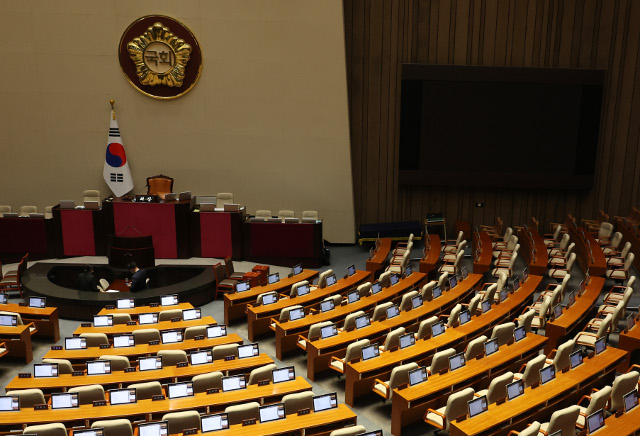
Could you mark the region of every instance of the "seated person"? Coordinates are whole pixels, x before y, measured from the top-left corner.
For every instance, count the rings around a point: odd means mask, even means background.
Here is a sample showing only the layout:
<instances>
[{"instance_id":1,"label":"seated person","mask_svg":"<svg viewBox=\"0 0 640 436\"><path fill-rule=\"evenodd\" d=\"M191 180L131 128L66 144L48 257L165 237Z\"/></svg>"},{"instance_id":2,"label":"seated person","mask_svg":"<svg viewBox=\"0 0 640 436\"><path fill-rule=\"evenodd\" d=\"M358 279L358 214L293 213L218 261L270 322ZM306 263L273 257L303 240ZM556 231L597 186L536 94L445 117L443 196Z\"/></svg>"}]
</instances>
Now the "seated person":
<instances>
[{"instance_id":1,"label":"seated person","mask_svg":"<svg viewBox=\"0 0 640 436\"><path fill-rule=\"evenodd\" d=\"M138 268L135 262L131 262L129 265L129 269L132 274L131 282L127 282L127 284L130 288L130 292L134 292L148 289L147 288L147 274L145 270Z\"/></svg>"},{"instance_id":2,"label":"seated person","mask_svg":"<svg viewBox=\"0 0 640 436\"><path fill-rule=\"evenodd\" d=\"M84 267L83 272L79 274L77 278L76 285L77 289L82 291L95 292L102 292L98 286L98 279L94 275L94 269L92 265L88 264Z\"/></svg>"}]
</instances>

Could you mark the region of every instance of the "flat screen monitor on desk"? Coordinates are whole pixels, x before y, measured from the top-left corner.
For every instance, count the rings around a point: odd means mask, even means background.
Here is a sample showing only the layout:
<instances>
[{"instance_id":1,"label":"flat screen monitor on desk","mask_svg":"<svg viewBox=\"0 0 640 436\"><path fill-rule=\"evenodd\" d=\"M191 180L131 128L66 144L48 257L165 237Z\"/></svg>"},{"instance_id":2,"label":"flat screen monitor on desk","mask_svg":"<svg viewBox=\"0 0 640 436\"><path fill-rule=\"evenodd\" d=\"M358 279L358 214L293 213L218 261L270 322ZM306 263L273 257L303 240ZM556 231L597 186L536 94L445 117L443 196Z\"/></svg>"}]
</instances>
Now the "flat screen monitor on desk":
<instances>
[{"instance_id":1,"label":"flat screen monitor on desk","mask_svg":"<svg viewBox=\"0 0 640 436\"><path fill-rule=\"evenodd\" d=\"M279 282L279 273L273 273L268 276L268 284L270 285Z\"/></svg>"},{"instance_id":2,"label":"flat screen monitor on desk","mask_svg":"<svg viewBox=\"0 0 640 436\"><path fill-rule=\"evenodd\" d=\"M431 326L432 334L433 337L439 336L445 332L445 327L443 322L437 322Z\"/></svg>"},{"instance_id":3,"label":"flat screen monitor on desk","mask_svg":"<svg viewBox=\"0 0 640 436\"><path fill-rule=\"evenodd\" d=\"M240 281L235 284L236 292L239 293L244 292L250 290L250 283L247 281Z\"/></svg>"},{"instance_id":4,"label":"flat screen monitor on desk","mask_svg":"<svg viewBox=\"0 0 640 436\"><path fill-rule=\"evenodd\" d=\"M469 311L467 310L463 310L462 312L461 310L459 317L460 321L460 325L463 325L470 321L471 317L471 315Z\"/></svg>"},{"instance_id":5,"label":"flat screen monitor on desk","mask_svg":"<svg viewBox=\"0 0 640 436\"><path fill-rule=\"evenodd\" d=\"M332 274L327 277L326 278L326 287L328 287L336 284L337 283L337 279L335 275L336 274Z\"/></svg>"},{"instance_id":6,"label":"flat screen monitor on desk","mask_svg":"<svg viewBox=\"0 0 640 436\"><path fill-rule=\"evenodd\" d=\"M17 317L16 315L12 315L0 314L0 326L7 326L11 327L13 326L17 326Z\"/></svg>"},{"instance_id":7,"label":"flat screen monitor on desk","mask_svg":"<svg viewBox=\"0 0 640 436\"><path fill-rule=\"evenodd\" d=\"M72 436L104 436L104 429L102 428L92 428L94 429L78 430L73 430Z\"/></svg>"},{"instance_id":8,"label":"flat screen monitor on desk","mask_svg":"<svg viewBox=\"0 0 640 436\"><path fill-rule=\"evenodd\" d=\"M86 338L76 337L71 337L69 338L65 338L65 349L69 350L82 349L86 349L87 347Z\"/></svg>"},{"instance_id":9,"label":"flat screen monitor on desk","mask_svg":"<svg viewBox=\"0 0 640 436\"><path fill-rule=\"evenodd\" d=\"M412 309L416 309L422 306L423 304L423 300L421 295L417 295L411 298L412 305Z\"/></svg>"},{"instance_id":10,"label":"flat screen monitor on desk","mask_svg":"<svg viewBox=\"0 0 640 436\"><path fill-rule=\"evenodd\" d=\"M400 348L403 349L407 347L411 346L415 344L415 337L413 333L408 333L401 336L400 336L399 340Z\"/></svg>"},{"instance_id":11,"label":"flat screen monitor on desk","mask_svg":"<svg viewBox=\"0 0 640 436\"><path fill-rule=\"evenodd\" d=\"M359 316L355 319L356 329L360 329L366 327L370 325L370 319L368 315L366 314L362 314L364 315Z\"/></svg>"},{"instance_id":12,"label":"flat screen monitor on desk","mask_svg":"<svg viewBox=\"0 0 640 436\"><path fill-rule=\"evenodd\" d=\"M465 366L465 358L464 353L459 353L449 358L449 367L450 371L452 371L456 370Z\"/></svg>"},{"instance_id":13,"label":"flat screen monitor on desk","mask_svg":"<svg viewBox=\"0 0 640 436\"><path fill-rule=\"evenodd\" d=\"M52 364L34 364L34 378L45 378L58 377L59 372L58 371L58 363Z\"/></svg>"},{"instance_id":14,"label":"flat screen monitor on desk","mask_svg":"<svg viewBox=\"0 0 640 436\"><path fill-rule=\"evenodd\" d=\"M203 415L201 418L201 427L202 433L206 433L225 429L229 429L228 413L221 413L219 414Z\"/></svg>"},{"instance_id":15,"label":"flat screen monitor on desk","mask_svg":"<svg viewBox=\"0 0 640 436\"><path fill-rule=\"evenodd\" d=\"M379 357L379 348L377 344L376 342L376 344L372 344L368 346L361 349L362 356L362 360L365 361L375 357Z\"/></svg>"},{"instance_id":16,"label":"flat screen monitor on desk","mask_svg":"<svg viewBox=\"0 0 640 436\"><path fill-rule=\"evenodd\" d=\"M111 374L111 361L107 360L96 360L94 361L89 361L86 363L87 367L87 375L98 375Z\"/></svg>"},{"instance_id":17,"label":"flat screen monitor on desk","mask_svg":"<svg viewBox=\"0 0 640 436\"><path fill-rule=\"evenodd\" d=\"M519 342L520 341L526 337L526 330L524 326L520 326L522 327L519 327L514 330L514 334L515 342Z\"/></svg>"},{"instance_id":18,"label":"flat screen monitor on desk","mask_svg":"<svg viewBox=\"0 0 640 436\"><path fill-rule=\"evenodd\" d=\"M329 299L331 300L326 300L321 302L320 304L321 312L326 312L330 310L333 310L335 307L333 300Z\"/></svg>"},{"instance_id":19,"label":"flat screen monitor on desk","mask_svg":"<svg viewBox=\"0 0 640 436\"><path fill-rule=\"evenodd\" d=\"M113 405L127 404L136 403L137 401L136 393L136 389L112 389L114 390L109 390L109 394L110 404Z\"/></svg>"},{"instance_id":20,"label":"flat screen monitor on desk","mask_svg":"<svg viewBox=\"0 0 640 436\"><path fill-rule=\"evenodd\" d=\"M347 275L350 276L354 275L356 272L356 270L355 265L351 264L347 269Z\"/></svg>"},{"instance_id":21,"label":"flat screen monitor on desk","mask_svg":"<svg viewBox=\"0 0 640 436\"><path fill-rule=\"evenodd\" d=\"M441 286L435 286L433 289L432 296L433 294L433 299L435 299L439 298L442 294L442 289L439 287Z\"/></svg>"},{"instance_id":22,"label":"flat screen monitor on desk","mask_svg":"<svg viewBox=\"0 0 640 436\"><path fill-rule=\"evenodd\" d=\"M552 364L540 370L540 378L541 384L544 384L554 379L555 379L555 368L553 364Z\"/></svg>"},{"instance_id":23,"label":"flat screen monitor on desk","mask_svg":"<svg viewBox=\"0 0 640 436\"><path fill-rule=\"evenodd\" d=\"M330 409L337 408L337 393L332 393L313 397L313 405L315 413Z\"/></svg>"},{"instance_id":24,"label":"flat screen monitor on desk","mask_svg":"<svg viewBox=\"0 0 640 436\"><path fill-rule=\"evenodd\" d=\"M330 324L332 325L325 326L321 328L321 332L320 333L321 338L324 339L337 335L337 328L335 324Z\"/></svg>"},{"instance_id":25,"label":"flat screen monitor on desk","mask_svg":"<svg viewBox=\"0 0 640 436\"><path fill-rule=\"evenodd\" d=\"M587 434L593 434L598 430L605 426L604 411L605 410L601 409L589 415L586 420L587 428Z\"/></svg>"},{"instance_id":26,"label":"flat screen monitor on desk","mask_svg":"<svg viewBox=\"0 0 640 436\"><path fill-rule=\"evenodd\" d=\"M36 308L45 308L46 306L46 297L30 297L29 300L29 307Z\"/></svg>"},{"instance_id":27,"label":"flat screen monitor on desk","mask_svg":"<svg viewBox=\"0 0 640 436\"><path fill-rule=\"evenodd\" d=\"M259 347L258 343L251 343L253 344L248 344L240 346L237 348L238 358L240 359L258 356L259 354Z\"/></svg>"},{"instance_id":28,"label":"flat screen monitor on desk","mask_svg":"<svg viewBox=\"0 0 640 436\"><path fill-rule=\"evenodd\" d=\"M395 285L398 283L399 283L400 278L399 275L394 273L390 277L390 282L391 286Z\"/></svg>"},{"instance_id":29,"label":"flat screen monitor on desk","mask_svg":"<svg viewBox=\"0 0 640 436\"><path fill-rule=\"evenodd\" d=\"M387 319L391 319L399 315L400 314L400 310L399 309L396 305L392 305L386 309L386 315Z\"/></svg>"},{"instance_id":30,"label":"flat screen monitor on desk","mask_svg":"<svg viewBox=\"0 0 640 436\"><path fill-rule=\"evenodd\" d=\"M162 369L163 367L162 360L162 356L150 356L146 357L140 357L138 361L139 365L139 370L144 371Z\"/></svg>"},{"instance_id":31,"label":"flat screen monitor on desk","mask_svg":"<svg viewBox=\"0 0 640 436\"><path fill-rule=\"evenodd\" d=\"M491 308L492 302L489 300L486 300L482 301L482 313L484 313L488 312Z\"/></svg>"},{"instance_id":32,"label":"flat screen monitor on desk","mask_svg":"<svg viewBox=\"0 0 640 436\"><path fill-rule=\"evenodd\" d=\"M595 354L598 355L606 350L606 336L604 336L596 340L595 345Z\"/></svg>"},{"instance_id":33,"label":"flat screen monitor on desk","mask_svg":"<svg viewBox=\"0 0 640 436\"><path fill-rule=\"evenodd\" d=\"M625 413L627 413L633 409L638 406L638 393L637 389L635 389L630 392L624 395L623 399L624 405Z\"/></svg>"},{"instance_id":34,"label":"flat screen monitor on desk","mask_svg":"<svg viewBox=\"0 0 640 436\"><path fill-rule=\"evenodd\" d=\"M140 325L151 324L156 324L158 323L158 319L159 313L157 312L153 312L155 313L143 313L139 314L138 320Z\"/></svg>"},{"instance_id":35,"label":"flat screen monitor on desk","mask_svg":"<svg viewBox=\"0 0 640 436\"><path fill-rule=\"evenodd\" d=\"M582 354L580 350L573 352L570 356L570 363L571 369L573 369L579 366L583 363L583 358Z\"/></svg>"},{"instance_id":36,"label":"flat screen monitor on desk","mask_svg":"<svg viewBox=\"0 0 640 436\"><path fill-rule=\"evenodd\" d=\"M524 384L522 380L518 380L516 381L508 384L507 387L507 394L508 400L512 400L524 394Z\"/></svg>"},{"instance_id":37,"label":"flat screen monitor on desk","mask_svg":"<svg viewBox=\"0 0 640 436\"><path fill-rule=\"evenodd\" d=\"M161 299L161 306L168 306L177 305L178 303L178 295L176 294L172 294L170 295L162 296Z\"/></svg>"},{"instance_id":38,"label":"flat screen monitor on desk","mask_svg":"<svg viewBox=\"0 0 640 436\"><path fill-rule=\"evenodd\" d=\"M192 309L186 309L182 311L182 319L185 321L200 319L201 319L201 309L199 308L194 308Z\"/></svg>"},{"instance_id":39,"label":"flat screen monitor on desk","mask_svg":"<svg viewBox=\"0 0 640 436\"><path fill-rule=\"evenodd\" d=\"M244 375L236 375L234 376L222 377L222 388L223 392L226 392L235 390L246 389L246 381Z\"/></svg>"},{"instance_id":40,"label":"flat screen monitor on desk","mask_svg":"<svg viewBox=\"0 0 640 436\"><path fill-rule=\"evenodd\" d=\"M349 304L359 301L360 298L359 293L358 291L352 291L347 294L347 300Z\"/></svg>"},{"instance_id":41,"label":"flat screen monitor on desk","mask_svg":"<svg viewBox=\"0 0 640 436\"><path fill-rule=\"evenodd\" d=\"M293 321L304 318L305 314L304 312L304 308L297 308L289 311L289 321Z\"/></svg>"},{"instance_id":42,"label":"flat screen monitor on desk","mask_svg":"<svg viewBox=\"0 0 640 436\"><path fill-rule=\"evenodd\" d=\"M0 293L0 304L7 304L8 302L8 295L5 293Z\"/></svg>"},{"instance_id":43,"label":"flat screen monitor on desk","mask_svg":"<svg viewBox=\"0 0 640 436\"><path fill-rule=\"evenodd\" d=\"M162 334L162 343L165 344L181 342L183 341L183 334L182 330L172 330L170 331L163 331Z\"/></svg>"},{"instance_id":44,"label":"flat screen monitor on desk","mask_svg":"<svg viewBox=\"0 0 640 436\"><path fill-rule=\"evenodd\" d=\"M196 351L189 353L191 365L198 365L205 364L213 362L212 353L212 349L207 349L209 350L204 350Z\"/></svg>"},{"instance_id":45,"label":"flat screen monitor on desk","mask_svg":"<svg viewBox=\"0 0 640 436\"><path fill-rule=\"evenodd\" d=\"M130 309L135 308L135 300L131 298L132 299L118 299L117 302L117 308L120 309Z\"/></svg>"},{"instance_id":46,"label":"flat screen monitor on desk","mask_svg":"<svg viewBox=\"0 0 640 436\"><path fill-rule=\"evenodd\" d=\"M138 425L139 436L168 436L168 421L160 421L162 422L142 423Z\"/></svg>"},{"instance_id":47,"label":"flat screen monitor on desk","mask_svg":"<svg viewBox=\"0 0 640 436\"><path fill-rule=\"evenodd\" d=\"M78 393L51 393L51 409L60 409L75 408L79 407L78 397Z\"/></svg>"},{"instance_id":48,"label":"flat screen monitor on desk","mask_svg":"<svg viewBox=\"0 0 640 436\"><path fill-rule=\"evenodd\" d=\"M310 291L310 286L307 284L303 284L305 285L301 285L297 288L297 292L298 296L303 296L309 293Z\"/></svg>"},{"instance_id":49,"label":"flat screen monitor on desk","mask_svg":"<svg viewBox=\"0 0 640 436\"><path fill-rule=\"evenodd\" d=\"M495 339L486 341L484 344L485 352L485 356L489 356L493 354L498 351L499 347L497 338Z\"/></svg>"},{"instance_id":50,"label":"flat screen monitor on desk","mask_svg":"<svg viewBox=\"0 0 640 436\"><path fill-rule=\"evenodd\" d=\"M19 399L18 397L6 396L0 396L0 411L18 411L20 410L19 403Z\"/></svg>"},{"instance_id":51,"label":"flat screen monitor on desk","mask_svg":"<svg viewBox=\"0 0 640 436\"><path fill-rule=\"evenodd\" d=\"M428 375L427 374L426 367L420 367L409 372L409 384L410 386L414 386L427 380Z\"/></svg>"},{"instance_id":52,"label":"flat screen monitor on desk","mask_svg":"<svg viewBox=\"0 0 640 436\"><path fill-rule=\"evenodd\" d=\"M374 282L371 289L372 295L374 295L382 291L382 286L380 282Z\"/></svg>"},{"instance_id":53,"label":"flat screen monitor on desk","mask_svg":"<svg viewBox=\"0 0 640 436\"><path fill-rule=\"evenodd\" d=\"M474 399L468 402L468 408L469 418L472 418L478 415L487 411L488 409L488 404L486 395Z\"/></svg>"},{"instance_id":54,"label":"flat screen monitor on desk","mask_svg":"<svg viewBox=\"0 0 640 436\"><path fill-rule=\"evenodd\" d=\"M278 300L278 294L275 292L270 292L263 295L262 296L262 305L264 306L272 304L277 302Z\"/></svg>"},{"instance_id":55,"label":"flat screen monitor on desk","mask_svg":"<svg viewBox=\"0 0 640 436\"><path fill-rule=\"evenodd\" d=\"M135 346L135 340L134 335L130 334L128 335L120 335L114 336L113 340L113 344L114 348L118 348L131 347Z\"/></svg>"},{"instance_id":56,"label":"flat screen monitor on desk","mask_svg":"<svg viewBox=\"0 0 640 436\"><path fill-rule=\"evenodd\" d=\"M292 268L292 272L294 276L302 273L303 269L302 264L297 264Z\"/></svg>"},{"instance_id":57,"label":"flat screen monitor on desk","mask_svg":"<svg viewBox=\"0 0 640 436\"><path fill-rule=\"evenodd\" d=\"M272 379L274 384L294 380L295 378L295 369L292 365L288 367L286 367L272 370Z\"/></svg>"},{"instance_id":58,"label":"flat screen monitor on desk","mask_svg":"<svg viewBox=\"0 0 640 436\"><path fill-rule=\"evenodd\" d=\"M112 315L96 315L98 316L94 316L94 318L93 323L94 327L101 327L112 326L113 324L113 319Z\"/></svg>"},{"instance_id":59,"label":"flat screen monitor on desk","mask_svg":"<svg viewBox=\"0 0 640 436\"><path fill-rule=\"evenodd\" d=\"M285 419L285 408L284 403L278 403L274 404L265 406L260 406L259 411L259 417L261 423L273 421L278 420Z\"/></svg>"},{"instance_id":60,"label":"flat screen monitor on desk","mask_svg":"<svg viewBox=\"0 0 640 436\"><path fill-rule=\"evenodd\" d=\"M213 338L222 337L227 335L226 329L226 325L223 324L221 325L208 326L207 329L207 338Z\"/></svg>"},{"instance_id":61,"label":"flat screen monitor on desk","mask_svg":"<svg viewBox=\"0 0 640 436\"><path fill-rule=\"evenodd\" d=\"M194 395L193 382L189 381L190 382L175 383L171 383L167 384L168 399L188 397Z\"/></svg>"}]
</instances>

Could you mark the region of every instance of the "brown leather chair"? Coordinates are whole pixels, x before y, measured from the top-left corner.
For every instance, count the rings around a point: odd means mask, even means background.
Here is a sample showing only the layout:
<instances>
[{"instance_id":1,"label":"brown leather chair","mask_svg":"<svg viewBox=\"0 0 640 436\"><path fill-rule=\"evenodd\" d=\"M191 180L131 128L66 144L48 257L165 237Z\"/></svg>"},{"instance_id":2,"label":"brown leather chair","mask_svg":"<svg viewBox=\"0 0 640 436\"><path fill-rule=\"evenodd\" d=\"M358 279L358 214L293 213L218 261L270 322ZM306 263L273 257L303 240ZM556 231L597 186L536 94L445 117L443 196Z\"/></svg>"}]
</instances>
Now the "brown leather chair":
<instances>
[{"instance_id":1,"label":"brown leather chair","mask_svg":"<svg viewBox=\"0 0 640 436\"><path fill-rule=\"evenodd\" d=\"M164 200L165 194L173 192L173 185L174 179L170 177L161 174L147 178L148 195L157 195Z\"/></svg>"}]
</instances>

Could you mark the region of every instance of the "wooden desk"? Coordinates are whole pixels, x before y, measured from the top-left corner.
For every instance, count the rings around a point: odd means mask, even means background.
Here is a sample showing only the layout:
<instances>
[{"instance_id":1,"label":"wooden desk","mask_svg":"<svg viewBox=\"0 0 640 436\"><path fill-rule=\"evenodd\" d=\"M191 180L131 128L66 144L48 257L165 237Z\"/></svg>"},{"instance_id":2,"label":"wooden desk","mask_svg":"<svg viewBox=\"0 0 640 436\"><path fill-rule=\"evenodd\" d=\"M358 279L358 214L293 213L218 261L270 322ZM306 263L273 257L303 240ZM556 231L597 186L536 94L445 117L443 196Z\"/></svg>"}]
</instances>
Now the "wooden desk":
<instances>
[{"instance_id":1,"label":"wooden desk","mask_svg":"<svg viewBox=\"0 0 640 436\"><path fill-rule=\"evenodd\" d=\"M360 396L370 394L376 378L385 380L389 379L391 372L396 366L409 362L415 362L421 365L429 364L433 355L437 352L449 348L455 348L459 351L463 351L469 341L484 334L490 333L495 325L511 320L519 314L524 306L530 302L537 287L541 281L543 277L530 275L528 280L514 293L509 296L505 301L494 307L488 312L479 316L473 316L469 322L455 328L449 328L440 336L416 341L415 345L404 349L390 352L382 352L378 358L345 364L345 402L352 406L356 398Z\"/></svg>"},{"instance_id":2,"label":"wooden desk","mask_svg":"<svg viewBox=\"0 0 640 436\"><path fill-rule=\"evenodd\" d=\"M248 303L255 302L259 294L274 291L280 293L290 289L296 283L302 281L313 281L318 275L318 271L305 269L300 274L290 277L281 277L281 280L275 284L255 287L245 292L237 293L224 294L224 318L225 324L229 325L233 320L242 319L246 317L246 308Z\"/></svg>"},{"instance_id":3,"label":"wooden desk","mask_svg":"<svg viewBox=\"0 0 640 436\"><path fill-rule=\"evenodd\" d=\"M365 297L354 303L337 307L333 310L327 312L308 315L304 318L298 320L282 322L275 321L276 338L276 355L279 360L282 360L284 354L297 349L298 334L307 334L311 325L320 322L327 321L331 321L335 322L344 319L348 314L359 310L370 311L379 303L400 298L400 296L414 288L420 286L426 278L425 274L415 272L407 278L402 279L395 285L384 289L376 295L370 295Z\"/></svg>"},{"instance_id":4,"label":"wooden desk","mask_svg":"<svg viewBox=\"0 0 640 436\"><path fill-rule=\"evenodd\" d=\"M524 227L518 231L518 242L521 246L520 255L522 255L526 263L531 274L541 275L545 275L547 268L548 255L546 246L543 239L539 234L535 228L528 228L530 235L524 233ZM534 257L533 250L535 247L536 253Z\"/></svg>"},{"instance_id":5,"label":"wooden desk","mask_svg":"<svg viewBox=\"0 0 640 436\"><path fill-rule=\"evenodd\" d=\"M97 315L111 315L115 314L126 313L130 315L133 319L141 314L154 313L158 313L165 310L179 309L180 310L192 309L194 307L189 303L179 303L178 305L168 306L159 306L155 307L147 306L142 306L136 307L132 309L109 309L103 308Z\"/></svg>"},{"instance_id":6,"label":"wooden desk","mask_svg":"<svg viewBox=\"0 0 640 436\"><path fill-rule=\"evenodd\" d=\"M303 296L298 296L294 298L282 298L270 305L253 307L252 305L247 305L248 335L249 340L253 342L256 338L272 331L269 326L273 317L278 318L282 309L296 305L300 305L306 308L311 308L318 309L320 301L329 296L339 294L344 295L361 284L372 280L373 273L368 271L356 271L355 274L349 277L340 279L332 286L314 290Z\"/></svg>"},{"instance_id":7,"label":"wooden desk","mask_svg":"<svg viewBox=\"0 0 640 436\"><path fill-rule=\"evenodd\" d=\"M634 258L634 266L638 269L640 269L640 237L638 233L638 228L634 226L631 222L624 220L619 220L616 230L620 232L623 236L620 247L623 247L626 242L631 242L631 252L639 254Z\"/></svg>"},{"instance_id":8,"label":"wooden desk","mask_svg":"<svg viewBox=\"0 0 640 436\"><path fill-rule=\"evenodd\" d=\"M628 360L636 359L640 353L640 326L638 326L638 316L636 316L634 326L630 330L625 333L624 331L620 333L619 338L619 342L618 347L629 352ZM629 366L629 360L618 370L625 371ZM625 320L621 320L621 322L625 323Z\"/></svg>"},{"instance_id":9,"label":"wooden desk","mask_svg":"<svg viewBox=\"0 0 640 436\"><path fill-rule=\"evenodd\" d=\"M473 266L473 272L480 274L484 273L490 270L493 253L492 241L491 237L487 231L480 231L480 239L478 242L478 237L476 232L473 232L473 250L472 255L474 259ZM475 257L475 252L479 247L480 253L478 258Z\"/></svg>"},{"instance_id":10,"label":"wooden desk","mask_svg":"<svg viewBox=\"0 0 640 436\"><path fill-rule=\"evenodd\" d=\"M568 232L571 238L571 241L575 243L574 253L576 253L577 261L584 273L589 270L591 276L604 276L607 268L605 257L599 244L591 234L586 230L582 228L577 228L572 224L567 224ZM590 246L591 252L589 250Z\"/></svg>"},{"instance_id":11,"label":"wooden desk","mask_svg":"<svg viewBox=\"0 0 640 436\"><path fill-rule=\"evenodd\" d=\"M196 319L187 321L182 320L177 322L167 321L163 321L155 324L133 325L122 324L103 327L79 327L74 331L73 335L78 336L83 333L104 333L108 336L111 336L119 334L130 334L137 330L146 329L156 329L161 331L166 330L183 330L188 327L194 326L211 325L217 324L216 320L209 316L205 316L200 319Z\"/></svg>"},{"instance_id":12,"label":"wooden desk","mask_svg":"<svg viewBox=\"0 0 640 436\"><path fill-rule=\"evenodd\" d=\"M12 312L20 314L22 319L25 324L32 323L36 326L37 330L35 334L36 337L46 337L50 338L55 342L59 341L60 337L58 314L58 309L55 307L35 308L23 306L16 304L0 304L0 310L5 311Z\"/></svg>"},{"instance_id":13,"label":"wooden desk","mask_svg":"<svg viewBox=\"0 0 640 436\"><path fill-rule=\"evenodd\" d=\"M598 436L612 436L637 435L640 431L640 407L636 407L628 413L625 413L618 417L612 415L605 419L605 426L601 429L597 431Z\"/></svg>"},{"instance_id":14,"label":"wooden desk","mask_svg":"<svg viewBox=\"0 0 640 436\"><path fill-rule=\"evenodd\" d=\"M325 339L320 339L307 342L307 377L313 381L317 373L328 370L332 356L345 357L347 345L362 339L369 339L373 342L377 341L381 344L389 332L399 327L404 327L408 330L413 330L417 331L420 321L429 317L443 313L453 308L457 303L471 298L474 286L480 281L482 275L472 274L450 291L445 292L438 299L426 302L419 308L408 311L404 311L394 318L373 322L368 326L357 330L347 331L341 331L338 335Z\"/></svg>"},{"instance_id":15,"label":"wooden desk","mask_svg":"<svg viewBox=\"0 0 640 436\"><path fill-rule=\"evenodd\" d=\"M490 404L487 412L470 419L459 422L454 420L451 424L449 434L453 436L472 435L506 435L511 428L524 428L528 422L535 420L542 421L547 421L550 416L560 405L569 404L576 404L581 396L588 393L591 388L599 387L612 382L615 375L615 370L619 363L625 359L626 351L609 347L606 351L590 359L586 359L582 365L566 373L556 373L556 379L532 391L531 387L525 388L524 395L500 405Z\"/></svg>"},{"instance_id":16,"label":"wooden desk","mask_svg":"<svg viewBox=\"0 0 640 436\"><path fill-rule=\"evenodd\" d=\"M428 274L435 269L438 262L440 258L441 250L441 243L439 235L435 234L425 235L425 246L427 245L426 238L429 238L429 248L424 258L420 260L419 267L419 271L422 273Z\"/></svg>"},{"instance_id":17,"label":"wooden desk","mask_svg":"<svg viewBox=\"0 0 640 436\"><path fill-rule=\"evenodd\" d=\"M244 426L241 424L231 425L229 429L215 432L216 436L223 435L243 436L293 434L316 435L321 435L326 436L332 431L348 425L355 425L357 422L357 416L349 407L344 404L338 404L338 408L315 413L312 411L307 415L298 416L297 414L287 415L286 419L264 423L259 423L249 426ZM203 434L200 431L196 434Z\"/></svg>"},{"instance_id":18,"label":"wooden desk","mask_svg":"<svg viewBox=\"0 0 640 436\"><path fill-rule=\"evenodd\" d=\"M263 404L267 404L279 401L284 395L311 390L311 386L303 377L298 377L294 380L262 386L250 385L246 389L227 392L220 392L215 394L197 393L191 397L155 401L149 400L139 400L136 404L95 407L91 405L81 405L77 408L69 409L59 409L35 410L26 408L14 413L6 413L0 414L0 428L26 424L28 425L43 424L53 422L66 422L84 419L91 421L100 419L123 418L130 418L134 416L146 416L186 410L206 410L206 413L213 413L222 412L227 406L244 403L250 401L257 401Z\"/></svg>"},{"instance_id":19,"label":"wooden desk","mask_svg":"<svg viewBox=\"0 0 640 436\"><path fill-rule=\"evenodd\" d=\"M401 390L395 389L392 398L392 426L391 433L396 436L400 436L402 427L422 420L428 408L435 409L445 405L449 395L466 387L472 387L476 390L487 388L492 379L508 371L517 372L522 364L536 356L548 338L530 332L526 338L519 342L500 347L499 351L490 356L468 361L465 367L452 372L430 375L428 380L418 385Z\"/></svg>"},{"instance_id":20,"label":"wooden desk","mask_svg":"<svg viewBox=\"0 0 640 436\"><path fill-rule=\"evenodd\" d=\"M382 269L388 257L391 250L392 240L391 238L381 238L379 246L377 251L375 251L374 256L366 261L366 270L371 272L375 275L378 271Z\"/></svg>"},{"instance_id":21,"label":"wooden desk","mask_svg":"<svg viewBox=\"0 0 640 436\"><path fill-rule=\"evenodd\" d=\"M24 358L27 364L33 360L33 354L30 330L28 324L12 327L0 326L0 341L4 341L9 357L17 357Z\"/></svg>"},{"instance_id":22,"label":"wooden desk","mask_svg":"<svg viewBox=\"0 0 640 436\"><path fill-rule=\"evenodd\" d=\"M152 345L146 344L141 344L130 347L101 349L100 347L88 347L87 349L73 350L49 350L43 358L60 359L67 359L73 362L83 362L96 359L103 355L120 355L130 357L151 355L155 355L159 350L183 350L187 352L194 350L210 348L219 345L230 344L234 343L243 344L242 338L235 333L231 333L226 336L215 338L199 340L195 340L191 339L176 343Z\"/></svg>"},{"instance_id":23,"label":"wooden desk","mask_svg":"<svg viewBox=\"0 0 640 436\"><path fill-rule=\"evenodd\" d=\"M134 372L114 371L110 374L104 375L93 375L73 376L69 374L61 374L57 377L47 378L24 378L14 377L6 386L6 390L37 388L46 392L66 390L71 387L83 386L96 384L122 387L130 384L157 380L163 383L189 379L196 375L216 371L222 371L225 375L248 374L251 370L275 362L266 354L262 353L258 356L228 361L221 359L208 364L182 367L170 366L158 370L138 371Z\"/></svg>"},{"instance_id":24,"label":"wooden desk","mask_svg":"<svg viewBox=\"0 0 640 436\"><path fill-rule=\"evenodd\" d=\"M605 279L601 277L592 277L590 281L581 297L576 297L574 304L568 308L564 307L562 315L558 319L546 323L545 330L545 334L549 339L545 349L545 354L549 354L549 352L570 337L573 337L578 328L585 324L589 317L593 312L594 307L604 285Z\"/></svg>"}]
</instances>

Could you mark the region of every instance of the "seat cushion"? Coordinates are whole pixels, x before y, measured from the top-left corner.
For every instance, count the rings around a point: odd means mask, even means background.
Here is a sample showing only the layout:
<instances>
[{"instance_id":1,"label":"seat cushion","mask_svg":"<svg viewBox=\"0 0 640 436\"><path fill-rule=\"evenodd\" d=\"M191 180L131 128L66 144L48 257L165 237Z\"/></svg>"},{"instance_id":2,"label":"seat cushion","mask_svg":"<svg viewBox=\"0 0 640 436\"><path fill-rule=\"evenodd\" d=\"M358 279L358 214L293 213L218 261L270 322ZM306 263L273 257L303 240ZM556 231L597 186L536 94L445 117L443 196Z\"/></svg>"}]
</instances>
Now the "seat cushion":
<instances>
[{"instance_id":1,"label":"seat cushion","mask_svg":"<svg viewBox=\"0 0 640 436\"><path fill-rule=\"evenodd\" d=\"M344 372L344 362L337 360L335 360L330 363L330 367L333 368L342 373Z\"/></svg>"},{"instance_id":2,"label":"seat cushion","mask_svg":"<svg viewBox=\"0 0 640 436\"><path fill-rule=\"evenodd\" d=\"M579 333L576 337L575 339L577 343L582 344L593 347L594 346L597 339L595 336Z\"/></svg>"},{"instance_id":3,"label":"seat cushion","mask_svg":"<svg viewBox=\"0 0 640 436\"><path fill-rule=\"evenodd\" d=\"M439 428L443 428L444 426L444 422L443 417L437 414L430 412L426 414L425 420ZM436 410L444 415L445 410L444 406L443 408L439 409Z\"/></svg>"},{"instance_id":4,"label":"seat cushion","mask_svg":"<svg viewBox=\"0 0 640 436\"><path fill-rule=\"evenodd\" d=\"M373 388L374 391L376 391L381 394L386 398L388 398L388 391L386 386L382 385L383 384L376 383Z\"/></svg>"}]
</instances>

